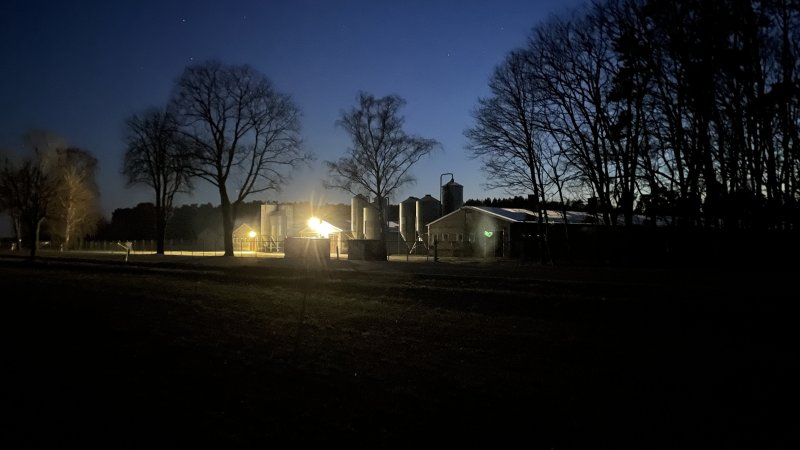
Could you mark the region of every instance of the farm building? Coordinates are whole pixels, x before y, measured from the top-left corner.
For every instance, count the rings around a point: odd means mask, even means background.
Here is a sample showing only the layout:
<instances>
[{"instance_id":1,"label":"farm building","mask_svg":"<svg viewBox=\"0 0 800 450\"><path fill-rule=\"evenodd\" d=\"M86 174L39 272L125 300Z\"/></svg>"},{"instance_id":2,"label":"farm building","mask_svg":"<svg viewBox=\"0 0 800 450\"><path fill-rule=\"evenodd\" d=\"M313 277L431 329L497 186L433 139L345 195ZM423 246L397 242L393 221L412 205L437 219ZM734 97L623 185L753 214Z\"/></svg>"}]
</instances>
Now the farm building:
<instances>
[{"instance_id":1,"label":"farm building","mask_svg":"<svg viewBox=\"0 0 800 450\"><path fill-rule=\"evenodd\" d=\"M464 206L428 224L428 242L431 247L436 243L439 254L443 256L518 257L526 251L526 247L535 244L536 236L542 233L537 213L526 209L473 206ZM587 213L568 211L567 216L568 223L590 223L592 219ZM547 223L564 223L563 215L556 211L547 211Z\"/></svg>"},{"instance_id":2,"label":"farm building","mask_svg":"<svg viewBox=\"0 0 800 450\"><path fill-rule=\"evenodd\" d=\"M256 251L258 248L257 233L255 229L246 223L243 223L233 230L233 241L235 250L242 251Z\"/></svg>"}]
</instances>

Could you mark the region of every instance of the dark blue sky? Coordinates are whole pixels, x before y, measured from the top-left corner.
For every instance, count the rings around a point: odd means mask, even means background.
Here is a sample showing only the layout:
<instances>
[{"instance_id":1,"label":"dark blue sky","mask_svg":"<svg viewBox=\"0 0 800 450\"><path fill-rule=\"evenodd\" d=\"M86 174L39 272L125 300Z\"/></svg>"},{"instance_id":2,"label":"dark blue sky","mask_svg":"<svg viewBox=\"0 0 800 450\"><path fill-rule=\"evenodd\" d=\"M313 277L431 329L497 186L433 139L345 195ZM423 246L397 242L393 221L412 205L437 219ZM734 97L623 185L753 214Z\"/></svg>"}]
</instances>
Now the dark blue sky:
<instances>
[{"instance_id":1,"label":"dark blue sky","mask_svg":"<svg viewBox=\"0 0 800 450\"><path fill-rule=\"evenodd\" d=\"M147 107L166 104L175 80L187 64L216 58L226 63L247 63L266 74L280 91L290 94L303 112L303 133L306 148L318 156L312 167L299 172L281 194L267 194L251 199L302 200L349 202L350 194L322 190L321 181L325 176L323 161L337 159L349 145L348 136L334 124L341 110L351 108L360 89L379 96L396 93L406 99L406 131L441 141L443 150L423 161L413 170L418 182L403 191L395 202L410 196L437 195L441 173L452 172L464 188L464 199L506 195L502 192L485 191L479 162L468 158L463 130L471 125L470 113L478 97L488 95L487 82L493 70L513 48L524 45L529 30L552 14L560 14L579 5L582 0L400 1L102 1L5 1L0 8L0 48L3 60L0 70L0 147L20 149L20 135L32 128L47 129L63 136L70 144L90 150L100 161L98 177L104 213L152 199L146 188L127 188L119 170L124 152L124 118ZM198 180L195 194L178 198L178 203L219 203L219 199L207 183Z\"/></svg>"}]
</instances>

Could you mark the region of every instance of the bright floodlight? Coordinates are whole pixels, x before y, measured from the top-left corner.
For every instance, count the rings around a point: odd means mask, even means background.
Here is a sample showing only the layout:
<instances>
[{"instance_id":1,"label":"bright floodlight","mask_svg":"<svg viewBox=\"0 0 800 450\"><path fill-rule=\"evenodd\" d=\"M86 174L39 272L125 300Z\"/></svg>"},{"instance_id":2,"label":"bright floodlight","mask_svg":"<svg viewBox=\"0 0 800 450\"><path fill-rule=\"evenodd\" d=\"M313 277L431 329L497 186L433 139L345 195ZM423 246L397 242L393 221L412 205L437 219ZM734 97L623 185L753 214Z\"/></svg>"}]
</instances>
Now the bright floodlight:
<instances>
[{"instance_id":1,"label":"bright floodlight","mask_svg":"<svg viewBox=\"0 0 800 450\"><path fill-rule=\"evenodd\" d=\"M329 223L322 220L316 217L311 217L307 222L308 227L322 237L327 238L333 230L333 226Z\"/></svg>"},{"instance_id":2,"label":"bright floodlight","mask_svg":"<svg viewBox=\"0 0 800 450\"><path fill-rule=\"evenodd\" d=\"M317 231L321 224L321 220L316 217L312 217L308 219L307 223L308 227L315 231Z\"/></svg>"},{"instance_id":3,"label":"bright floodlight","mask_svg":"<svg viewBox=\"0 0 800 450\"><path fill-rule=\"evenodd\" d=\"M248 236L251 238L255 238L257 234L256 231L252 230L248 233Z\"/></svg>"}]
</instances>

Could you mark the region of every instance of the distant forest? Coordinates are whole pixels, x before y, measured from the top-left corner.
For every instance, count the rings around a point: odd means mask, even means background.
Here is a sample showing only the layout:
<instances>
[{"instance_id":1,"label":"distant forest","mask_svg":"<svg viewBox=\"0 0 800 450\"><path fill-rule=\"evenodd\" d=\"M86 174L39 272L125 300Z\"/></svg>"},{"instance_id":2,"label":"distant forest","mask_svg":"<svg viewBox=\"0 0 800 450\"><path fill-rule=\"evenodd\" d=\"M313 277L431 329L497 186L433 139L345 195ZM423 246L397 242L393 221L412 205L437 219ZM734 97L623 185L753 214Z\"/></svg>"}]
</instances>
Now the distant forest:
<instances>
[{"instance_id":1,"label":"distant forest","mask_svg":"<svg viewBox=\"0 0 800 450\"><path fill-rule=\"evenodd\" d=\"M145 202L130 208L120 208L113 211L111 221L103 221L99 226L93 239L100 240L156 240L156 211L153 203ZM209 203L184 205L177 207L169 214L166 231L166 239L191 241L199 238L202 233L207 232L222 235L222 227L219 206L213 206ZM282 203L295 207L295 221L304 221L313 215L324 219L338 226L345 226L350 218L350 205L337 204L312 207L308 202ZM236 227L243 223L258 228L260 223L260 208L264 203L260 201L245 202L240 206L237 214Z\"/></svg>"},{"instance_id":2,"label":"distant forest","mask_svg":"<svg viewBox=\"0 0 800 450\"><path fill-rule=\"evenodd\" d=\"M507 208L513 208L528 209L536 212L537 205L532 199L521 196L516 196L505 198L493 198L487 197L483 200L475 199L470 199L465 202L465 206L481 206ZM581 200L574 200L566 199L564 205L558 202L552 201L544 204L544 209L556 210L561 211L566 205L566 209L570 211L581 211L596 212L596 199L590 199L589 204Z\"/></svg>"},{"instance_id":3,"label":"distant forest","mask_svg":"<svg viewBox=\"0 0 800 450\"><path fill-rule=\"evenodd\" d=\"M112 213L111 220L101 219L96 232L91 238L97 240L156 240L156 215L155 206L151 203L145 202L129 208L117 208ZM166 232L166 239L191 241L198 239L202 232L222 234L219 206L214 206L210 203L183 205L175 208L169 216ZM308 202L283 203L295 207L295 221L304 221L312 216L316 216L343 228L349 227L350 204L334 204L318 205L312 208ZM504 198L487 198L483 200L469 199L464 205L518 208L531 209L530 201L522 196ZM256 227L260 224L260 208L264 203L260 201L242 203L237 215L236 227L243 223ZM568 209L574 211L587 211L587 205L580 200L567 202ZM399 205L390 205L388 209L388 220L397 222L399 218ZM561 209L561 205L555 202L545 205L550 209Z\"/></svg>"}]
</instances>

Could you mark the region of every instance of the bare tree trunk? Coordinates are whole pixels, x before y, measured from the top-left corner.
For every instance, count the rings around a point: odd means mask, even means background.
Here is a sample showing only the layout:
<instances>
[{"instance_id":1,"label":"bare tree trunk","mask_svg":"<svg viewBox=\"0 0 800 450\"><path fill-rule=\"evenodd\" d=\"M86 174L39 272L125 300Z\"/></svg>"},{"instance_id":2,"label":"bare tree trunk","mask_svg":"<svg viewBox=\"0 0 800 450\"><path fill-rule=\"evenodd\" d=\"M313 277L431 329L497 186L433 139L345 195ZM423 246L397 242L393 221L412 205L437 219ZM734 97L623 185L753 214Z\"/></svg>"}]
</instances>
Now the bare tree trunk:
<instances>
[{"instance_id":1,"label":"bare tree trunk","mask_svg":"<svg viewBox=\"0 0 800 450\"><path fill-rule=\"evenodd\" d=\"M163 198L162 199L163 192L158 192L156 198L155 210L156 218L156 254L160 255L164 255L164 246L166 226L166 210Z\"/></svg>"},{"instance_id":2,"label":"bare tree trunk","mask_svg":"<svg viewBox=\"0 0 800 450\"><path fill-rule=\"evenodd\" d=\"M38 250L40 237L40 233L41 225L44 220L43 217L33 222L32 220L30 224L31 232L31 242L29 255L31 259L35 258Z\"/></svg>"},{"instance_id":3,"label":"bare tree trunk","mask_svg":"<svg viewBox=\"0 0 800 450\"><path fill-rule=\"evenodd\" d=\"M223 231L224 252L224 256L234 256L233 231L233 209L227 194L227 191L223 183L219 189L221 201L221 207Z\"/></svg>"},{"instance_id":4,"label":"bare tree trunk","mask_svg":"<svg viewBox=\"0 0 800 450\"><path fill-rule=\"evenodd\" d=\"M21 250L22 238L22 223L20 215L15 215L13 218L14 229L16 238L16 244L17 244L15 248L17 251Z\"/></svg>"},{"instance_id":5,"label":"bare tree trunk","mask_svg":"<svg viewBox=\"0 0 800 450\"><path fill-rule=\"evenodd\" d=\"M563 191L563 186L556 180L557 191L559 196L559 200L562 211L564 228L564 233L565 251L568 261L571 261L571 249L569 235L569 224L567 214L567 208L566 204L564 200Z\"/></svg>"},{"instance_id":6,"label":"bare tree trunk","mask_svg":"<svg viewBox=\"0 0 800 450\"><path fill-rule=\"evenodd\" d=\"M160 255L164 255L165 251L166 218L166 213L165 209L162 204L156 207L156 254Z\"/></svg>"},{"instance_id":7,"label":"bare tree trunk","mask_svg":"<svg viewBox=\"0 0 800 450\"><path fill-rule=\"evenodd\" d=\"M70 240L72 228L72 223L74 219L73 207L71 205L67 207L65 224L64 237L64 248L69 249Z\"/></svg>"},{"instance_id":8,"label":"bare tree trunk","mask_svg":"<svg viewBox=\"0 0 800 450\"><path fill-rule=\"evenodd\" d=\"M387 249L388 243L388 212L386 209L386 197L382 196L378 196L376 200L378 204L378 211L380 226L381 256L383 260L387 259L388 255Z\"/></svg>"}]
</instances>

